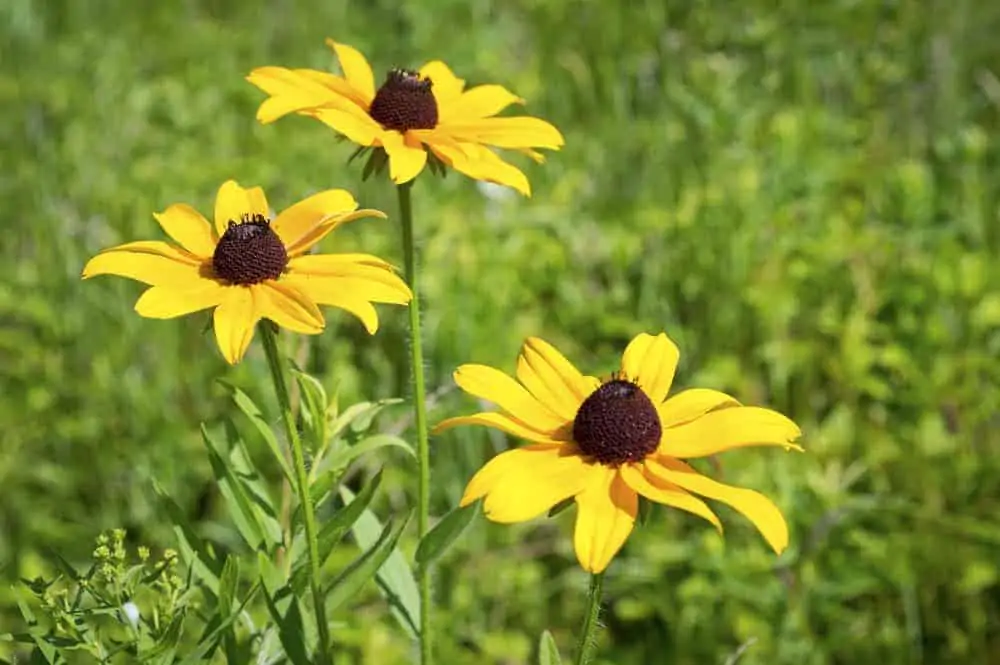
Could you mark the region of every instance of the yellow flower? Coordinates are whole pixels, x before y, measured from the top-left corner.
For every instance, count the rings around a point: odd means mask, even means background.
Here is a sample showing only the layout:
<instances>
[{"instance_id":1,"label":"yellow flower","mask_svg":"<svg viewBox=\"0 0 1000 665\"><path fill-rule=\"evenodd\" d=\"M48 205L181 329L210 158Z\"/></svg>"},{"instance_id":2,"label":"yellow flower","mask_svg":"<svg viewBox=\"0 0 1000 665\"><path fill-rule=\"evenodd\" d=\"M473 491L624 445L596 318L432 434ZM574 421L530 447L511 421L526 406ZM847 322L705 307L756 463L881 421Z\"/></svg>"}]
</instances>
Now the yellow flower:
<instances>
[{"instance_id":1,"label":"yellow flower","mask_svg":"<svg viewBox=\"0 0 1000 665\"><path fill-rule=\"evenodd\" d=\"M744 446L773 445L802 450L792 442L802 433L792 421L773 410L743 406L731 396L710 389L690 389L667 398L679 357L677 346L664 334L654 336L643 333L634 338L623 354L620 373L604 381L582 374L553 347L539 338L528 338L517 361L516 381L495 368L473 364L460 366L454 375L457 384L468 393L498 405L503 412L488 412L448 419L436 426L435 433L456 425L475 424L493 427L532 443L495 456L471 479L461 500L462 507L485 496L484 511L489 519L502 523L520 522L539 516L564 499L574 498L578 507L573 544L581 566L592 574L603 571L633 530L639 496L698 515L722 530L718 516L695 494L728 504L749 519L779 555L788 543L788 527L779 509L766 497L754 491L721 484L695 471L682 460L703 457Z\"/></svg>"},{"instance_id":2,"label":"yellow flower","mask_svg":"<svg viewBox=\"0 0 1000 665\"><path fill-rule=\"evenodd\" d=\"M386 217L378 210L357 209L357 202L347 191L335 189L320 192L289 207L270 222L268 203L260 186L246 189L230 179L219 188L215 205L215 229L194 207L176 203L154 217L179 247L162 241L136 241L105 250L89 260L82 273L84 279L103 274L121 275L150 285L134 305L140 315L151 318L171 318L214 307L214 331L220 349L228 363L239 363L250 343L256 323L263 317L297 333L318 334L326 324L317 304L344 308L359 318L371 334L377 330L378 320L372 302L406 304L412 293L387 262L368 254L307 254L311 248L340 224L363 217Z\"/></svg>"},{"instance_id":3,"label":"yellow flower","mask_svg":"<svg viewBox=\"0 0 1000 665\"><path fill-rule=\"evenodd\" d=\"M309 69L293 69L271 66L254 69L246 79L270 95L258 109L257 120L266 124L292 112L316 118L362 147L382 147L388 157L391 179L398 184L408 182L420 173L428 161L427 148L440 161L475 179L507 185L528 196L531 188L523 172L501 159L489 146L519 150L541 163L543 157L532 148L560 149L565 140L553 125L533 117L493 117L510 105L524 101L500 85L480 85L464 91L465 81L456 77L445 63L433 60L416 71L393 68L376 91L372 69L363 55L353 47L327 40L340 62L343 76Z\"/></svg>"}]
</instances>

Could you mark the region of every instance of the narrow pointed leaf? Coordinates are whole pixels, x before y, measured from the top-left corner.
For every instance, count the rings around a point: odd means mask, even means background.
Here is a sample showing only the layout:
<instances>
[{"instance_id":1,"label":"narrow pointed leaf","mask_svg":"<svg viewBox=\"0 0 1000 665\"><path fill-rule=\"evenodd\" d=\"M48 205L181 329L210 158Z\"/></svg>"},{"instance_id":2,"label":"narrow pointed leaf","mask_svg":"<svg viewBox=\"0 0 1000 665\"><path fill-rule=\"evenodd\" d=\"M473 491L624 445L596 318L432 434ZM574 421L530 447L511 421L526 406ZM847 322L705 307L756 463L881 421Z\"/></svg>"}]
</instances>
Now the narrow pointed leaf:
<instances>
[{"instance_id":1,"label":"narrow pointed leaf","mask_svg":"<svg viewBox=\"0 0 1000 665\"><path fill-rule=\"evenodd\" d=\"M419 608L419 596L414 574L407 560L397 548L389 556L376 575L376 579L383 595L390 604L393 614L397 621L412 639L416 639L420 631ZM380 521L370 509L365 509L350 530L358 546L364 549L370 548L375 543L383 529ZM341 496L346 502L355 497L353 493L342 485L339 490Z\"/></svg>"},{"instance_id":2,"label":"narrow pointed leaf","mask_svg":"<svg viewBox=\"0 0 1000 665\"><path fill-rule=\"evenodd\" d=\"M475 505L456 508L451 511L434 526L421 540L415 553L415 561L417 565L423 567L439 558L458 538L476 517L479 508Z\"/></svg>"},{"instance_id":3,"label":"narrow pointed leaf","mask_svg":"<svg viewBox=\"0 0 1000 665\"><path fill-rule=\"evenodd\" d=\"M289 596L291 601L285 614L281 613L274 598L265 591L263 595L268 610L278 629L279 638L286 655L293 665L311 665L305 638L301 613L298 605L297 598L293 595Z\"/></svg>"},{"instance_id":4,"label":"narrow pointed leaf","mask_svg":"<svg viewBox=\"0 0 1000 665\"><path fill-rule=\"evenodd\" d=\"M233 401L244 414L262 437L270 450L274 459L281 469L288 482L294 486L295 482L295 477L285 452L272 429L264 418L261 411L247 394L235 386L227 386L232 390Z\"/></svg>"},{"instance_id":5,"label":"narrow pointed leaf","mask_svg":"<svg viewBox=\"0 0 1000 665\"><path fill-rule=\"evenodd\" d=\"M219 490L225 501L234 524L246 543L250 548L255 550L261 547L266 541L263 527L259 522L249 498L236 478L234 473L227 460L219 453L215 444L203 424L201 430L202 436Z\"/></svg>"},{"instance_id":6,"label":"narrow pointed leaf","mask_svg":"<svg viewBox=\"0 0 1000 665\"><path fill-rule=\"evenodd\" d=\"M538 647L538 665L561 665L561 658L555 641L550 631L546 629L541 635Z\"/></svg>"},{"instance_id":7,"label":"narrow pointed leaf","mask_svg":"<svg viewBox=\"0 0 1000 665\"><path fill-rule=\"evenodd\" d=\"M329 586L326 596L328 607L333 611L355 596L367 582L374 580L379 569L394 551L397 542L409 519L408 515L404 519L388 523L372 546L346 568Z\"/></svg>"}]
</instances>

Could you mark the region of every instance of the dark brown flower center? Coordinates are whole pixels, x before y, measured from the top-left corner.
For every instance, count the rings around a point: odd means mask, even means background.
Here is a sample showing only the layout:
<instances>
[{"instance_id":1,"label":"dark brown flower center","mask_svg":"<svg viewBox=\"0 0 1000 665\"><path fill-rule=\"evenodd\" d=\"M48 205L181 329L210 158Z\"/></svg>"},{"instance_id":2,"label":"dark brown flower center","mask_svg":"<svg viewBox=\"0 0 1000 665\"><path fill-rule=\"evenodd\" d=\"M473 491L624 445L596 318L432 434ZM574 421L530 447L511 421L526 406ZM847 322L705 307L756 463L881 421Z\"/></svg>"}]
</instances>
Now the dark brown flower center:
<instances>
[{"instance_id":1,"label":"dark brown flower center","mask_svg":"<svg viewBox=\"0 0 1000 665\"><path fill-rule=\"evenodd\" d=\"M288 263L288 254L281 240L271 228L268 220L260 214L255 215L244 215L239 222L229 221L227 229L218 243L213 254L212 265L215 277L231 284L247 285L259 283L269 279L276 279L281 275Z\"/></svg>"},{"instance_id":2,"label":"dark brown flower center","mask_svg":"<svg viewBox=\"0 0 1000 665\"><path fill-rule=\"evenodd\" d=\"M369 110L369 115L386 129L403 132L414 129L434 129L438 122L438 107L432 91L432 81L413 71L402 69L392 69L377 92Z\"/></svg>"},{"instance_id":3,"label":"dark brown flower center","mask_svg":"<svg viewBox=\"0 0 1000 665\"><path fill-rule=\"evenodd\" d=\"M622 464L641 460L656 449L660 441L662 429L658 412L649 398L636 383L622 379L614 379L603 384L583 401L573 421L573 438L582 453L608 466L618 466Z\"/></svg>"}]
</instances>

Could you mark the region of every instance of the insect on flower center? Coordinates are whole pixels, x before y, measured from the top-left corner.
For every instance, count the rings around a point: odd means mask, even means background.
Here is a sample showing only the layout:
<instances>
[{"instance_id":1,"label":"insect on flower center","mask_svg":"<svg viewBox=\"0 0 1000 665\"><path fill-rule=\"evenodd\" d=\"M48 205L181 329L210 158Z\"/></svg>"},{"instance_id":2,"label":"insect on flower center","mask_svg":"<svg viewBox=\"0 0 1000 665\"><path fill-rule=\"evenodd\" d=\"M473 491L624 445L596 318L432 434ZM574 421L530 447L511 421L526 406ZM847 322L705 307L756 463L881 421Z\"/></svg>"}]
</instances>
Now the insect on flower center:
<instances>
[{"instance_id":1,"label":"insect on flower center","mask_svg":"<svg viewBox=\"0 0 1000 665\"><path fill-rule=\"evenodd\" d=\"M260 214L243 216L239 222L229 221L227 228L217 245L213 254L212 265L215 277L231 284L246 285L259 283L269 279L276 279L281 275L288 263L288 255L285 247L278 235L271 229L269 221Z\"/></svg>"},{"instance_id":2,"label":"insect on flower center","mask_svg":"<svg viewBox=\"0 0 1000 665\"><path fill-rule=\"evenodd\" d=\"M438 122L438 106L432 91L432 81L416 72L404 69L394 69L389 72L385 81L378 90L370 106L369 115L386 129L403 132L415 129L434 129Z\"/></svg>"},{"instance_id":3,"label":"insect on flower center","mask_svg":"<svg viewBox=\"0 0 1000 665\"><path fill-rule=\"evenodd\" d=\"M579 408L573 422L573 438L583 454L594 458L602 464L618 467L622 464L641 460L656 449L660 441L662 429L658 412L649 398L637 384L627 380L617 378L603 384L586 398Z\"/></svg>"}]
</instances>

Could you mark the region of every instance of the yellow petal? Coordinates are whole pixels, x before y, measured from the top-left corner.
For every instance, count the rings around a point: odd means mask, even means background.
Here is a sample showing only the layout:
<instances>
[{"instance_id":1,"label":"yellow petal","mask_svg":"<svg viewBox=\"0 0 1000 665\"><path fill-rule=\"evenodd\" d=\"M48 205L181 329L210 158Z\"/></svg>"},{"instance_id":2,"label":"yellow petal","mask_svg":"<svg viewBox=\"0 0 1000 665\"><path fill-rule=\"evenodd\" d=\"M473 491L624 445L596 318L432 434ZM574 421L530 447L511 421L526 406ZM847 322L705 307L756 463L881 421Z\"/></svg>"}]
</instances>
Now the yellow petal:
<instances>
[{"instance_id":1,"label":"yellow petal","mask_svg":"<svg viewBox=\"0 0 1000 665\"><path fill-rule=\"evenodd\" d=\"M483 365L473 364L466 364L459 367L453 374L456 384L466 392L470 394L493 403L514 417L540 432L550 432L566 426L568 419L562 418L542 403L512 378L497 369Z\"/></svg>"},{"instance_id":2,"label":"yellow petal","mask_svg":"<svg viewBox=\"0 0 1000 665\"><path fill-rule=\"evenodd\" d=\"M209 258L213 255L217 241L216 237L208 221L194 208L185 204L174 204L161 213L154 213L154 217L168 235L189 252L200 258Z\"/></svg>"},{"instance_id":3,"label":"yellow petal","mask_svg":"<svg viewBox=\"0 0 1000 665\"><path fill-rule=\"evenodd\" d=\"M509 186L525 196L531 196L530 185L524 173L515 167L507 163L487 147L469 143L461 145L461 151L456 151L454 146L436 142L429 145L458 171L474 179Z\"/></svg>"},{"instance_id":4,"label":"yellow petal","mask_svg":"<svg viewBox=\"0 0 1000 665\"><path fill-rule=\"evenodd\" d=\"M385 133L379 125L369 117L360 118L352 114L341 110L326 108L319 108L309 113L322 122L342 134L354 143L363 146L370 146L375 144Z\"/></svg>"},{"instance_id":5,"label":"yellow petal","mask_svg":"<svg viewBox=\"0 0 1000 665\"><path fill-rule=\"evenodd\" d=\"M656 406L664 401L670 389L679 358L679 351L676 345L663 333L653 336L642 332L630 342L623 354L621 369L628 379L636 381Z\"/></svg>"},{"instance_id":6,"label":"yellow petal","mask_svg":"<svg viewBox=\"0 0 1000 665\"><path fill-rule=\"evenodd\" d=\"M751 446L781 446L787 449L802 450L792 442L801 435L801 430L789 419L778 412L763 408L741 406L712 411L692 421L673 427L664 428L658 452L675 458L691 458L704 457L736 448Z\"/></svg>"},{"instance_id":7,"label":"yellow petal","mask_svg":"<svg viewBox=\"0 0 1000 665\"><path fill-rule=\"evenodd\" d=\"M324 318L317 305L301 292L282 281L266 281L253 287L258 315L270 320L282 327L302 334L317 334L323 331L325 324Z\"/></svg>"},{"instance_id":8,"label":"yellow petal","mask_svg":"<svg viewBox=\"0 0 1000 665\"><path fill-rule=\"evenodd\" d=\"M228 180L219 189L216 197L215 212L215 223L216 231L221 239L228 226L229 222L240 222L243 218L259 215L266 219L270 219L270 212L265 195L261 187L242 188L235 180Z\"/></svg>"},{"instance_id":9,"label":"yellow petal","mask_svg":"<svg viewBox=\"0 0 1000 665\"><path fill-rule=\"evenodd\" d=\"M523 104L524 100L510 92L500 85L481 85L470 89L461 94L458 98L439 109L439 124L451 122L459 122L496 115L508 106L515 103Z\"/></svg>"},{"instance_id":10,"label":"yellow petal","mask_svg":"<svg viewBox=\"0 0 1000 665\"><path fill-rule=\"evenodd\" d=\"M432 61L420 68L419 73L424 77L430 78L432 82L432 91L439 108L445 107L453 100L460 95L465 85L465 81L456 77L448 66L443 61Z\"/></svg>"},{"instance_id":11,"label":"yellow petal","mask_svg":"<svg viewBox=\"0 0 1000 665\"><path fill-rule=\"evenodd\" d=\"M586 487L588 475L594 467L584 461L572 446L531 445L504 452L490 460L470 481L459 504L465 506L481 497L485 497L483 508L487 518L498 523L514 523L530 520L544 513L557 503L574 496Z\"/></svg>"},{"instance_id":12,"label":"yellow petal","mask_svg":"<svg viewBox=\"0 0 1000 665\"><path fill-rule=\"evenodd\" d=\"M291 70L281 67L261 67L252 71L247 80L271 96L263 102L257 113L257 119L262 123L267 124L289 113L303 113L309 110L322 107L336 109L356 115L366 115L368 106L358 106L362 103L359 93L343 78L329 73L306 69Z\"/></svg>"},{"instance_id":13,"label":"yellow petal","mask_svg":"<svg viewBox=\"0 0 1000 665\"><path fill-rule=\"evenodd\" d=\"M351 212L334 215L304 235L294 244L285 248L289 257L296 257L304 254L326 237L332 231L344 224L358 219L374 217L381 219L388 218L383 212L372 209L362 209Z\"/></svg>"},{"instance_id":14,"label":"yellow petal","mask_svg":"<svg viewBox=\"0 0 1000 665\"><path fill-rule=\"evenodd\" d=\"M154 286L160 285L180 288L196 286L202 279L202 262L196 257L185 251L160 241L137 241L105 250L89 260L82 272L83 279L103 274L111 274L136 280Z\"/></svg>"},{"instance_id":15,"label":"yellow petal","mask_svg":"<svg viewBox=\"0 0 1000 665\"><path fill-rule=\"evenodd\" d=\"M358 318L370 334L374 334L378 328L378 317L375 309L370 302L357 294L345 292L339 288L338 280L332 280L295 273L289 273L282 276L282 282L296 289L316 304L337 307L349 312Z\"/></svg>"},{"instance_id":16,"label":"yellow petal","mask_svg":"<svg viewBox=\"0 0 1000 665\"><path fill-rule=\"evenodd\" d=\"M394 183L401 184L413 180L422 170L426 164L427 158L427 152L416 139L410 139L395 131L385 131L380 139L389 159L390 176Z\"/></svg>"},{"instance_id":17,"label":"yellow petal","mask_svg":"<svg viewBox=\"0 0 1000 665\"><path fill-rule=\"evenodd\" d=\"M658 407L663 428L673 427L696 419L713 410L741 405L736 399L724 393L708 389L689 389L676 394Z\"/></svg>"},{"instance_id":18,"label":"yellow petal","mask_svg":"<svg viewBox=\"0 0 1000 665\"><path fill-rule=\"evenodd\" d=\"M678 460L662 457L658 459L647 459L646 466L651 473L668 482L705 497L727 504L748 518L760 532L776 553L780 554L788 545L788 528L782 513L770 499L755 491L722 484L698 473L688 465Z\"/></svg>"},{"instance_id":19,"label":"yellow petal","mask_svg":"<svg viewBox=\"0 0 1000 665\"><path fill-rule=\"evenodd\" d=\"M439 128L460 141L479 143L505 148L540 148L559 149L565 142L559 130L549 123L540 119L528 116L517 117L492 117L475 120L462 120L439 125Z\"/></svg>"},{"instance_id":20,"label":"yellow petal","mask_svg":"<svg viewBox=\"0 0 1000 665\"><path fill-rule=\"evenodd\" d=\"M329 282L324 288L346 292L360 298L374 302L405 304L412 300L412 293L406 283L386 265L375 265L342 261L338 255L307 255L291 259L287 269L293 274L309 275L312 281L325 279Z\"/></svg>"},{"instance_id":21,"label":"yellow petal","mask_svg":"<svg viewBox=\"0 0 1000 665\"><path fill-rule=\"evenodd\" d=\"M722 525L718 518L704 502L676 486L661 479L646 471L644 464L624 464L619 470L622 478L634 491L653 501L694 514L710 522L722 534Z\"/></svg>"},{"instance_id":22,"label":"yellow petal","mask_svg":"<svg viewBox=\"0 0 1000 665\"><path fill-rule=\"evenodd\" d=\"M328 38L325 43L335 51L345 77L352 87L356 89L366 104L370 104L375 95L374 77L370 65L362 54L357 50L347 45L338 43Z\"/></svg>"},{"instance_id":23,"label":"yellow petal","mask_svg":"<svg viewBox=\"0 0 1000 665\"><path fill-rule=\"evenodd\" d=\"M335 215L356 210L357 202L349 192L341 189L331 189L320 192L298 202L279 213L271 225L271 227L282 241L286 248L294 247L319 226Z\"/></svg>"},{"instance_id":24,"label":"yellow petal","mask_svg":"<svg viewBox=\"0 0 1000 665\"><path fill-rule=\"evenodd\" d=\"M236 364L242 359L251 341L255 326L260 317L256 310L253 291L250 287L237 286L226 289L225 297L214 311L214 329L217 342L224 358L231 364Z\"/></svg>"},{"instance_id":25,"label":"yellow petal","mask_svg":"<svg viewBox=\"0 0 1000 665\"><path fill-rule=\"evenodd\" d=\"M476 414L451 418L440 422L433 428L432 433L437 434L457 426L466 425L481 425L500 430L517 438L538 443L561 444L569 441L570 437L567 429L562 429L547 433L536 430L516 419L505 414L494 412L485 412Z\"/></svg>"},{"instance_id":26,"label":"yellow petal","mask_svg":"<svg viewBox=\"0 0 1000 665\"><path fill-rule=\"evenodd\" d=\"M574 534L574 547L581 566L587 571L593 573L601 573L621 548L633 528L638 506L638 495L621 478L616 469L596 465L593 472L589 474L588 487L575 496L578 509Z\"/></svg>"},{"instance_id":27,"label":"yellow petal","mask_svg":"<svg viewBox=\"0 0 1000 665\"><path fill-rule=\"evenodd\" d=\"M565 420L571 420L575 417L580 405L592 391L581 374L561 353L548 343L538 337L529 337L522 346L517 365L517 377L537 399L548 406Z\"/></svg>"},{"instance_id":28,"label":"yellow petal","mask_svg":"<svg viewBox=\"0 0 1000 665\"><path fill-rule=\"evenodd\" d=\"M140 297L135 305L135 311L142 316L149 318L162 319L167 319L181 316L218 305L224 299L226 287L212 280L202 280L198 285L192 288L179 289L171 286L154 286L146 290Z\"/></svg>"}]
</instances>

